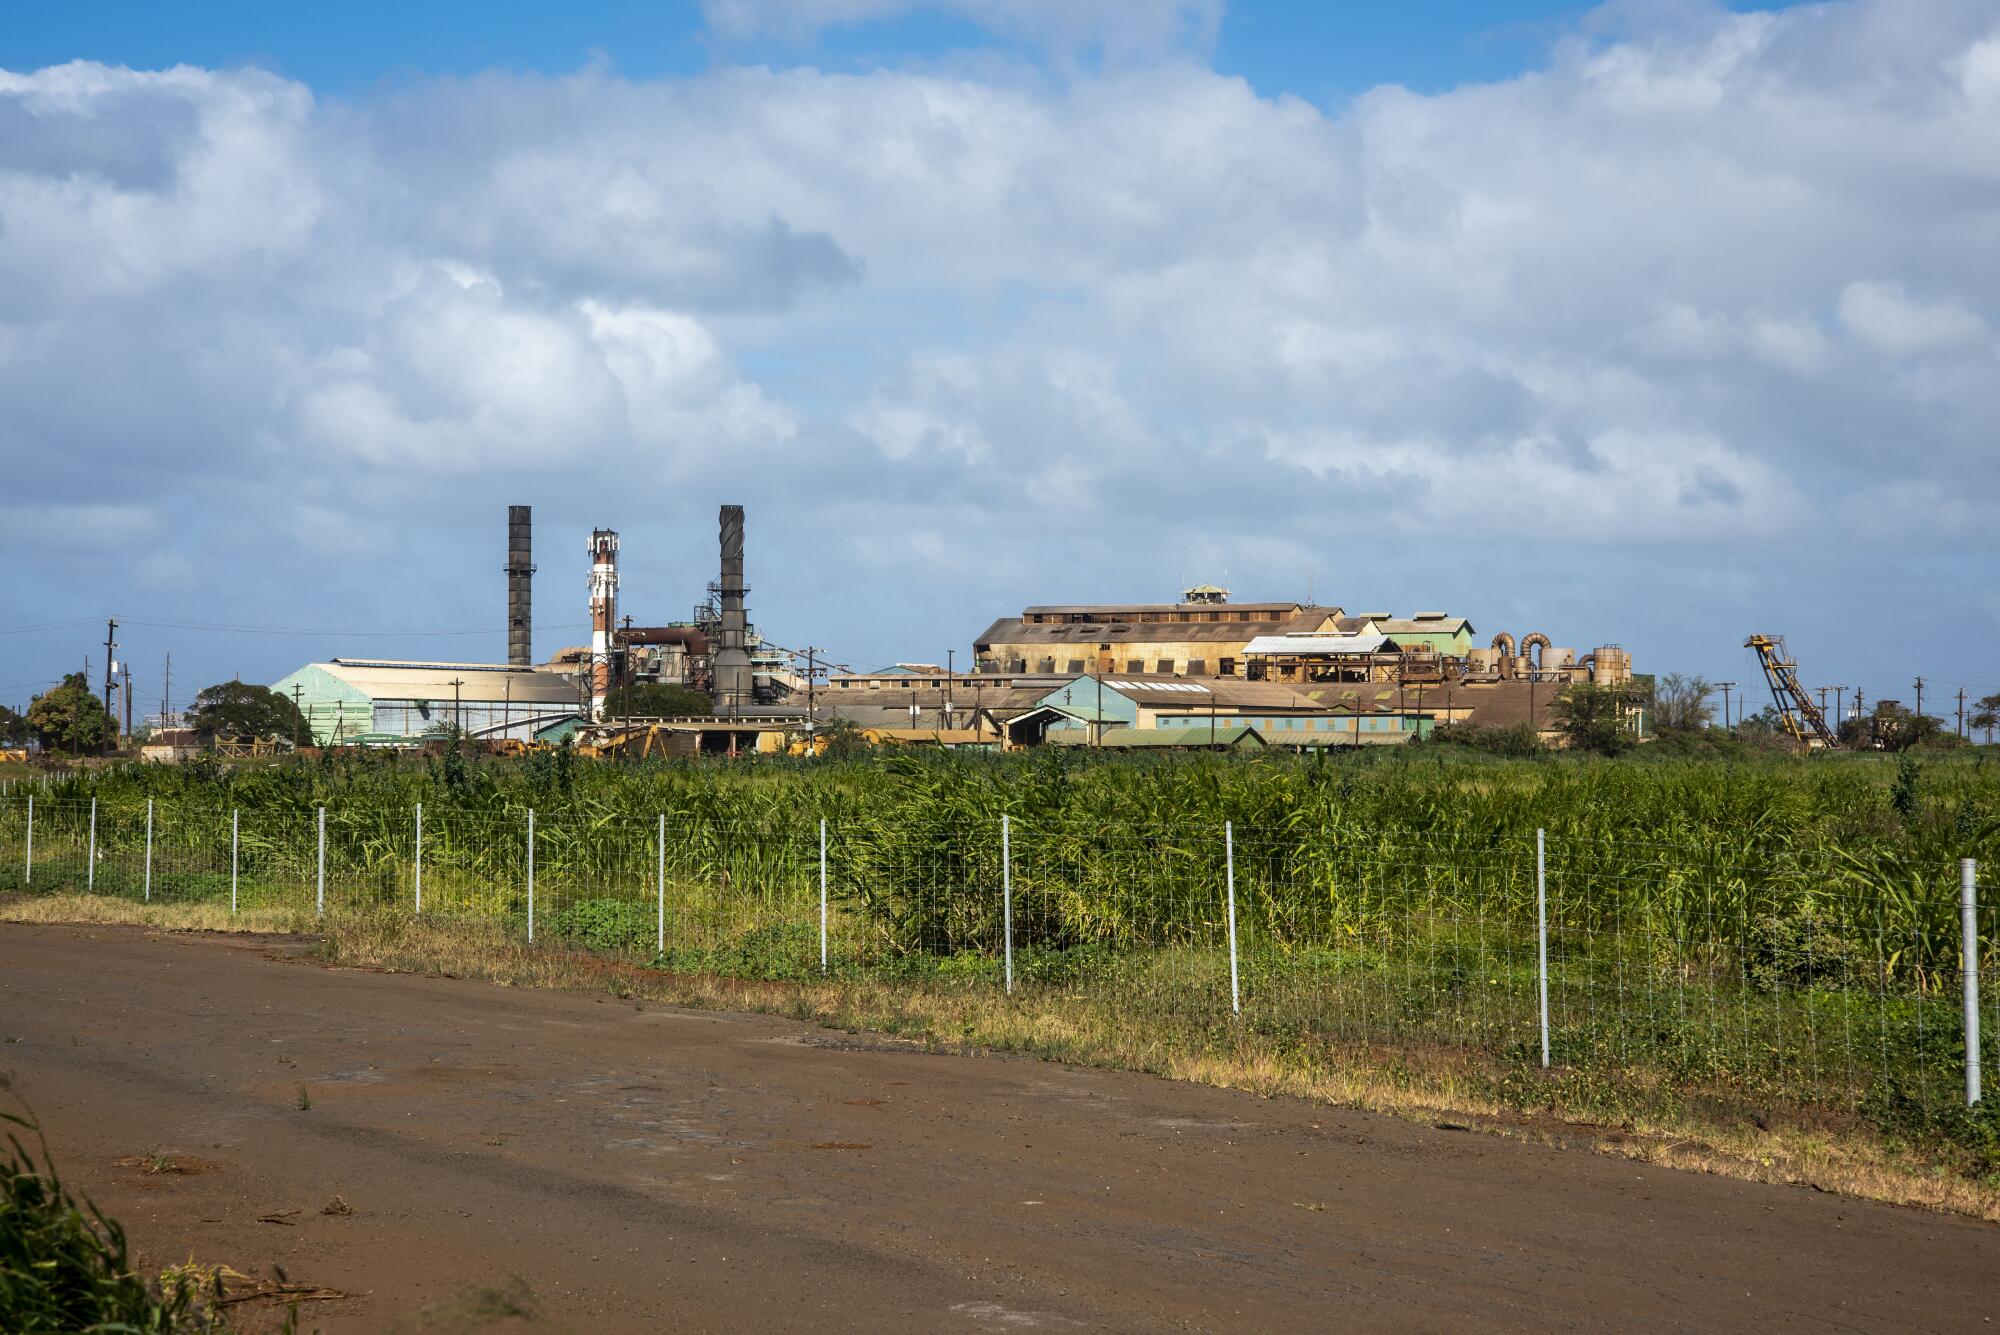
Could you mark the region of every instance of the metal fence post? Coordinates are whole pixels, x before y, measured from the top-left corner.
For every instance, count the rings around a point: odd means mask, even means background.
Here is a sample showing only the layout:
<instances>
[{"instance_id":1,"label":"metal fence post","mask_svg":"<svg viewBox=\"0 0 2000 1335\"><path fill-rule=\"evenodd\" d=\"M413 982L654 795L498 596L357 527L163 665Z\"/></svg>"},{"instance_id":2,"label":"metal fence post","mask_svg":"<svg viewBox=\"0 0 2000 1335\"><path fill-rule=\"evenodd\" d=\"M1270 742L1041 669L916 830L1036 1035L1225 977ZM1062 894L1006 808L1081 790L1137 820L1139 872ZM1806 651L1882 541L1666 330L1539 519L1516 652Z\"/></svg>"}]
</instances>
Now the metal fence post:
<instances>
[{"instance_id":1,"label":"metal fence post","mask_svg":"<svg viewBox=\"0 0 2000 1335\"><path fill-rule=\"evenodd\" d=\"M819 824L820 960L822 976L828 973L828 898L827 857L827 820L822 816Z\"/></svg>"},{"instance_id":2,"label":"metal fence post","mask_svg":"<svg viewBox=\"0 0 2000 1335\"><path fill-rule=\"evenodd\" d=\"M1978 939L1977 915L1976 860L1965 857L1960 864L1960 897L1963 961L1963 985L1966 1103L1970 1106L1981 1101L1981 1060L1979 1024Z\"/></svg>"},{"instance_id":3,"label":"metal fence post","mask_svg":"<svg viewBox=\"0 0 2000 1335\"><path fill-rule=\"evenodd\" d=\"M534 939L535 909L535 823L534 812L531 807L527 813L527 939L531 944Z\"/></svg>"},{"instance_id":4,"label":"metal fence post","mask_svg":"<svg viewBox=\"0 0 2000 1335\"><path fill-rule=\"evenodd\" d=\"M414 895L414 913L420 916L422 911L423 826L422 815L422 803L415 803Z\"/></svg>"},{"instance_id":5,"label":"metal fence post","mask_svg":"<svg viewBox=\"0 0 2000 1335\"><path fill-rule=\"evenodd\" d=\"M1003 940L1005 989L1010 995L1014 985L1012 939L1011 860L1011 832L1009 815L1002 814L1003 901Z\"/></svg>"},{"instance_id":6,"label":"metal fence post","mask_svg":"<svg viewBox=\"0 0 2000 1335\"><path fill-rule=\"evenodd\" d=\"M326 812L323 804L317 810L316 913L324 916L325 865L325 824Z\"/></svg>"},{"instance_id":7,"label":"metal fence post","mask_svg":"<svg viewBox=\"0 0 2000 1335\"><path fill-rule=\"evenodd\" d=\"M143 897L146 902L150 902L150 892L152 861L154 813L154 799L149 797L147 804L146 829L143 881Z\"/></svg>"},{"instance_id":8,"label":"metal fence post","mask_svg":"<svg viewBox=\"0 0 2000 1335\"><path fill-rule=\"evenodd\" d=\"M32 885L34 813L34 794L30 792L27 799L27 818L24 884Z\"/></svg>"},{"instance_id":9,"label":"metal fence post","mask_svg":"<svg viewBox=\"0 0 2000 1335\"><path fill-rule=\"evenodd\" d=\"M236 914L238 910L239 826L240 810L232 807L231 874L231 914Z\"/></svg>"},{"instance_id":10,"label":"metal fence post","mask_svg":"<svg viewBox=\"0 0 2000 1335\"><path fill-rule=\"evenodd\" d=\"M97 798L93 794L91 801L89 820L89 832L87 858L87 893L94 893L94 879L96 855Z\"/></svg>"},{"instance_id":11,"label":"metal fence post","mask_svg":"<svg viewBox=\"0 0 2000 1335\"><path fill-rule=\"evenodd\" d=\"M1536 849L1536 869L1538 924L1538 972L1539 1022L1541 1046L1541 1065L1546 1070L1550 1065L1550 1040L1548 986L1548 953L1545 831L1538 827Z\"/></svg>"},{"instance_id":12,"label":"metal fence post","mask_svg":"<svg viewBox=\"0 0 2000 1335\"><path fill-rule=\"evenodd\" d=\"M665 815L661 812L658 817L658 830L656 842L657 869L656 874L657 898L656 955L664 957L665 849Z\"/></svg>"},{"instance_id":13,"label":"metal fence post","mask_svg":"<svg viewBox=\"0 0 2000 1335\"><path fill-rule=\"evenodd\" d=\"M1230 961L1230 976L1233 1013L1241 1013L1234 884L1233 822L1225 821L1227 909L1228 942Z\"/></svg>"}]
</instances>

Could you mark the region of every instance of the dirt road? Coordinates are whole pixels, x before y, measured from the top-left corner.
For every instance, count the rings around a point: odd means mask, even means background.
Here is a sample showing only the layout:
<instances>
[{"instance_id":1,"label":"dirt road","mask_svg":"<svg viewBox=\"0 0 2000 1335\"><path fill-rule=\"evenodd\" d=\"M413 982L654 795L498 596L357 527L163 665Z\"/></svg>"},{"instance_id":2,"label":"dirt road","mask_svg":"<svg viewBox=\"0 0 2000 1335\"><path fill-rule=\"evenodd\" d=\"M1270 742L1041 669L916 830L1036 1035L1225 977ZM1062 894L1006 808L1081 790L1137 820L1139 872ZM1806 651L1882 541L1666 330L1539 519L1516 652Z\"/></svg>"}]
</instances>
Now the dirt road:
<instances>
[{"instance_id":1,"label":"dirt road","mask_svg":"<svg viewBox=\"0 0 2000 1335\"><path fill-rule=\"evenodd\" d=\"M778 1019L697 1012L443 979L329 970L287 958L282 942L0 925L0 1064L45 1121L67 1175L125 1222L151 1264L194 1257L315 1282L358 1296L309 1306L303 1327L334 1331L489 1329L524 1327L570 1331L1180 1329L1968 1330L2000 1314L2000 1228L1806 1192L1707 1178L1327 1108L1020 1059L939 1056Z\"/></svg>"}]
</instances>

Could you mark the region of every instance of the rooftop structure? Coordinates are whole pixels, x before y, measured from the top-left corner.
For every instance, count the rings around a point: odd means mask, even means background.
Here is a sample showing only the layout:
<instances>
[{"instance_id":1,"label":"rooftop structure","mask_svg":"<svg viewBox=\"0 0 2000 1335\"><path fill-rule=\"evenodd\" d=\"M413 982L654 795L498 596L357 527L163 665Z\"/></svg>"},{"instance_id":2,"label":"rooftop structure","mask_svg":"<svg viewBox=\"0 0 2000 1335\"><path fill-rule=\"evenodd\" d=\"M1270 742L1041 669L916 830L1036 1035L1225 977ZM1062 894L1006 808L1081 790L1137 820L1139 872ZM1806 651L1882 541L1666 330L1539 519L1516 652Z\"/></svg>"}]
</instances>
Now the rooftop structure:
<instances>
[{"instance_id":1,"label":"rooftop structure","mask_svg":"<svg viewBox=\"0 0 2000 1335\"><path fill-rule=\"evenodd\" d=\"M468 735L530 740L540 731L577 716L585 708L578 682L550 671L499 664L339 659L305 665L272 685L271 689L293 700L304 714L319 744L402 742L455 725Z\"/></svg>"}]
</instances>

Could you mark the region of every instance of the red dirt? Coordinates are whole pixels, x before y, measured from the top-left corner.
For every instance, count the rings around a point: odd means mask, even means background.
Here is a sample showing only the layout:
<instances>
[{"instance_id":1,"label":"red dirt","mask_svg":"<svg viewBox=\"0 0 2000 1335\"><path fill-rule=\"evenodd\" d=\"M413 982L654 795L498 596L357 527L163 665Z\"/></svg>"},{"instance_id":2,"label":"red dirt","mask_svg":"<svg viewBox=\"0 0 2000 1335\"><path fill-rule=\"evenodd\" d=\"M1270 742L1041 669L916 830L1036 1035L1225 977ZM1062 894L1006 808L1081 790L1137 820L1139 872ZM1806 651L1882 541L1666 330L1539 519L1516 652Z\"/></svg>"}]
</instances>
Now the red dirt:
<instances>
[{"instance_id":1,"label":"red dirt","mask_svg":"<svg viewBox=\"0 0 2000 1335\"><path fill-rule=\"evenodd\" d=\"M1313 1105L1020 1059L938 1056L774 1018L635 1007L606 998L301 966L260 941L0 924L0 1065L47 1126L64 1175L127 1225L148 1266L195 1258L358 1295L304 1307L302 1330L506 1330L527 1325L570 1331L1167 1329L1968 1330L2000 1308L2000 1229L1972 1221L1664 1169ZM199 1159L199 1173L140 1171L152 1153Z\"/></svg>"}]
</instances>

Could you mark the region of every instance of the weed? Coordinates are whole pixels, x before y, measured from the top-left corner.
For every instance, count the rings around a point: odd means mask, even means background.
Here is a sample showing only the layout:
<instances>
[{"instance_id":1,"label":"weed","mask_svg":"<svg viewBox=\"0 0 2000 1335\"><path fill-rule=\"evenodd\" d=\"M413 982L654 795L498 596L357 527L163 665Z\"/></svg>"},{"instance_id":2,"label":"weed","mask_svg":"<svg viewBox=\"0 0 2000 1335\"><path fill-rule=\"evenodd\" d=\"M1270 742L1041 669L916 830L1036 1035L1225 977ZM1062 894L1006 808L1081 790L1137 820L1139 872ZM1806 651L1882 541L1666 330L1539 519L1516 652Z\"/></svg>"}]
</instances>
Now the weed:
<instances>
[{"instance_id":1,"label":"weed","mask_svg":"<svg viewBox=\"0 0 2000 1335\"><path fill-rule=\"evenodd\" d=\"M313 1101L306 1086L300 1085L297 1090L294 1102L296 1108L301 1111L306 1111L312 1109Z\"/></svg>"}]
</instances>

